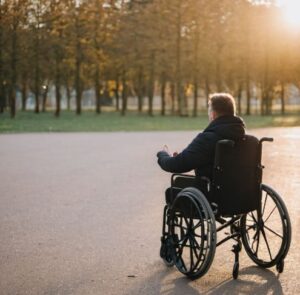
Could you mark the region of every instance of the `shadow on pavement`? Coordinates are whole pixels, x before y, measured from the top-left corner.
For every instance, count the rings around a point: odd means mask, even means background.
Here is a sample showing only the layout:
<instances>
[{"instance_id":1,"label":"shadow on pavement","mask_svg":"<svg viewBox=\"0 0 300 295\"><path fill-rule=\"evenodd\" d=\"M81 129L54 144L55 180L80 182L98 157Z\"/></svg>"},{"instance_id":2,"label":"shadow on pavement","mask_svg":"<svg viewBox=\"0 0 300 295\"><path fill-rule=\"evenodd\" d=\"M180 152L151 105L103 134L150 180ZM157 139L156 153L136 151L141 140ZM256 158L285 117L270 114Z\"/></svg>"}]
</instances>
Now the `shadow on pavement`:
<instances>
[{"instance_id":1,"label":"shadow on pavement","mask_svg":"<svg viewBox=\"0 0 300 295\"><path fill-rule=\"evenodd\" d=\"M280 295L283 294L282 287L278 277L275 273L267 269L263 269L255 266L244 268L239 272L239 279L237 280L230 279L223 282L216 286L214 286L203 294L210 294L208 295L217 294L276 294Z\"/></svg>"},{"instance_id":2,"label":"shadow on pavement","mask_svg":"<svg viewBox=\"0 0 300 295\"><path fill-rule=\"evenodd\" d=\"M150 277L141 282L126 295L148 294L147 295L153 294L170 295L197 295L204 294L209 295L226 294L230 295L235 294L276 294L280 295L283 294L282 287L277 275L269 270L260 268L255 266L240 269L239 279L235 280L231 278L218 283L218 277L211 275L209 280L204 277L194 281L192 281L185 277L178 274L177 270L171 270L169 269L158 271Z\"/></svg>"}]
</instances>

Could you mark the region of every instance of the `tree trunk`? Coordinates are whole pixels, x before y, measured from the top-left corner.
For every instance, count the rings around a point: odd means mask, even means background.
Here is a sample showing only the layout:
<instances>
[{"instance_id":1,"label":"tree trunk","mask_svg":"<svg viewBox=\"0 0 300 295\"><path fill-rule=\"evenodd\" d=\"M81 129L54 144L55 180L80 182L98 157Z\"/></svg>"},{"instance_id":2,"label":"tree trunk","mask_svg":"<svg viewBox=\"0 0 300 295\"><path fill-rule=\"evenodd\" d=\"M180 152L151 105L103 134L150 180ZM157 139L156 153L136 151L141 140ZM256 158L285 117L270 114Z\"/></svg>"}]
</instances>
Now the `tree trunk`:
<instances>
[{"instance_id":1,"label":"tree trunk","mask_svg":"<svg viewBox=\"0 0 300 295\"><path fill-rule=\"evenodd\" d=\"M37 36L36 41L36 46L35 51L36 49L35 65L35 69L34 86L35 104L35 113L39 113L39 105L40 87L40 77L39 60L39 41Z\"/></svg>"},{"instance_id":2,"label":"tree trunk","mask_svg":"<svg viewBox=\"0 0 300 295\"><path fill-rule=\"evenodd\" d=\"M96 53L97 58L94 79L95 94L96 106L96 114L101 114L102 109L101 108L101 94L100 75L100 71L99 64L101 60L101 58L99 52L100 48L98 40L99 38L99 29L101 14L100 16L101 5L101 1L97 0L95 0L94 3L94 13L95 11L94 18L94 49Z\"/></svg>"},{"instance_id":3,"label":"tree trunk","mask_svg":"<svg viewBox=\"0 0 300 295\"><path fill-rule=\"evenodd\" d=\"M272 111L273 99L274 94L273 91L269 91L269 94L267 102L267 113L268 115L272 115Z\"/></svg>"},{"instance_id":4,"label":"tree trunk","mask_svg":"<svg viewBox=\"0 0 300 295\"><path fill-rule=\"evenodd\" d=\"M100 79L99 71L99 67L97 64L95 74L95 89L96 105L96 113L99 114L101 113L101 95L100 91L101 91L100 83L99 79Z\"/></svg>"},{"instance_id":5,"label":"tree trunk","mask_svg":"<svg viewBox=\"0 0 300 295\"><path fill-rule=\"evenodd\" d=\"M38 80L39 80L38 77L39 74L36 73L35 84L34 92L35 98L35 113L39 113L39 101L40 91L39 87L40 87Z\"/></svg>"},{"instance_id":6,"label":"tree trunk","mask_svg":"<svg viewBox=\"0 0 300 295\"><path fill-rule=\"evenodd\" d=\"M238 91L237 95L238 99L238 115L240 115L241 117L242 113L241 103L242 97L242 82L240 81L238 85Z\"/></svg>"},{"instance_id":7,"label":"tree trunk","mask_svg":"<svg viewBox=\"0 0 300 295\"><path fill-rule=\"evenodd\" d=\"M9 97L10 113L10 117L13 118L15 117L16 113L16 96L15 89L13 85L14 84L10 85L9 93Z\"/></svg>"},{"instance_id":8,"label":"tree trunk","mask_svg":"<svg viewBox=\"0 0 300 295\"><path fill-rule=\"evenodd\" d=\"M61 80L57 79L55 87L56 99L56 107L55 116L58 117L60 116L61 108L61 88L60 81Z\"/></svg>"},{"instance_id":9,"label":"tree trunk","mask_svg":"<svg viewBox=\"0 0 300 295\"><path fill-rule=\"evenodd\" d=\"M182 39L181 35L182 31L182 24L181 5L181 1L178 1L177 10L176 21L177 19L176 26L176 90L178 106L178 112L180 116L184 114L184 105L182 93L182 84L181 63L181 47Z\"/></svg>"},{"instance_id":10,"label":"tree trunk","mask_svg":"<svg viewBox=\"0 0 300 295\"><path fill-rule=\"evenodd\" d=\"M247 73L246 82L246 96L247 102L246 111L246 115L250 115L251 113L251 99L250 82L249 76Z\"/></svg>"},{"instance_id":11,"label":"tree trunk","mask_svg":"<svg viewBox=\"0 0 300 295\"><path fill-rule=\"evenodd\" d=\"M13 25L11 49L11 75L9 91L10 113L11 118L14 118L16 113L16 92L17 72L16 68L17 58L17 33L18 21L14 15L13 20ZM15 14L17 8L15 6L14 8L14 12Z\"/></svg>"},{"instance_id":12,"label":"tree trunk","mask_svg":"<svg viewBox=\"0 0 300 295\"><path fill-rule=\"evenodd\" d=\"M197 78L194 78L194 94L193 109L193 117L197 117L198 103L198 85Z\"/></svg>"},{"instance_id":13,"label":"tree trunk","mask_svg":"<svg viewBox=\"0 0 300 295\"><path fill-rule=\"evenodd\" d=\"M26 111L27 94L27 77L24 76L26 75L23 75L22 80L22 91L21 89L22 97L22 111Z\"/></svg>"},{"instance_id":14,"label":"tree trunk","mask_svg":"<svg viewBox=\"0 0 300 295\"><path fill-rule=\"evenodd\" d=\"M138 70L137 77L138 78L136 78L134 87L136 95L137 95L138 103L138 112L141 113L142 113L143 109L144 95L144 82L143 71L143 67L141 66L140 65Z\"/></svg>"},{"instance_id":15,"label":"tree trunk","mask_svg":"<svg viewBox=\"0 0 300 295\"><path fill-rule=\"evenodd\" d=\"M219 41L217 48L216 65L216 84L218 93L223 91L222 80L222 74L221 76L222 66L221 61L222 49L223 45Z\"/></svg>"},{"instance_id":16,"label":"tree trunk","mask_svg":"<svg viewBox=\"0 0 300 295\"><path fill-rule=\"evenodd\" d=\"M116 111L119 111L120 107L120 104L119 99L120 101L119 92L119 75L117 75L115 81L115 90L116 106Z\"/></svg>"},{"instance_id":17,"label":"tree trunk","mask_svg":"<svg viewBox=\"0 0 300 295\"><path fill-rule=\"evenodd\" d=\"M2 113L4 112L5 100L5 86L3 68L3 35L2 18L3 18L2 5L0 5L0 113ZM0 3L1 4L2 4L1 0Z\"/></svg>"},{"instance_id":18,"label":"tree trunk","mask_svg":"<svg viewBox=\"0 0 300 295\"><path fill-rule=\"evenodd\" d=\"M82 51L80 40L80 31L78 15L76 15L75 18L76 41L76 52L75 71L75 80L76 100L76 114L80 116L82 108L81 106L82 94L82 87L81 83L82 83L80 74L81 74Z\"/></svg>"},{"instance_id":19,"label":"tree trunk","mask_svg":"<svg viewBox=\"0 0 300 295\"><path fill-rule=\"evenodd\" d=\"M181 115L185 116L188 116L188 108L189 110L188 101L188 85L187 83L183 89L183 95L184 109L184 113Z\"/></svg>"},{"instance_id":20,"label":"tree trunk","mask_svg":"<svg viewBox=\"0 0 300 295\"><path fill-rule=\"evenodd\" d=\"M76 83L75 87L76 91L76 114L79 115L81 114L82 109L81 105L82 97L82 92L80 82L78 77L78 73L76 73L76 80L75 85Z\"/></svg>"},{"instance_id":21,"label":"tree trunk","mask_svg":"<svg viewBox=\"0 0 300 295\"><path fill-rule=\"evenodd\" d=\"M151 57L151 63L149 79L148 84L148 112L149 116L153 116L153 105L154 89L154 85L155 81L154 80L155 62L155 54L156 53L152 52Z\"/></svg>"},{"instance_id":22,"label":"tree trunk","mask_svg":"<svg viewBox=\"0 0 300 295\"><path fill-rule=\"evenodd\" d=\"M210 91L210 86L208 77L206 77L205 80L205 89L206 103L208 106Z\"/></svg>"},{"instance_id":23,"label":"tree trunk","mask_svg":"<svg viewBox=\"0 0 300 295\"><path fill-rule=\"evenodd\" d=\"M34 43L35 61L35 71L34 84L35 104L35 113L39 113L40 107L39 108L40 101L39 103L40 93L40 61L39 57L40 51L39 29L39 24L40 26L39 19L38 17L38 22L35 29L35 39Z\"/></svg>"},{"instance_id":24,"label":"tree trunk","mask_svg":"<svg viewBox=\"0 0 300 295\"><path fill-rule=\"evenodd\" d=\"M284 115L285 113L285 86L283 81L281 84L281 115Z\"/></svg>"},{"instance_id":25,"label":"tree trunk","mask_svg":"<svg viewBox=\"0 0 300 295\"><path fill-rule=\"evenodd\" d=\"M260 112L261 116L264 116L265 114L265 106L264 108L265 102L264 104L266 95L264 86L263 85L261 89L261 93L260 108Z\"/></svg>"},{"instance_id":26,"label":"tree trunk","mask_svg":"<svg viewBox=\"0 0 300 295\"><path fill-rule=\"evenodd\" d=\"M172 102L171 111L172 115L175 115L175 102L176 98L175 95L175 85L173 81L171 83L170 95L171 93L171 104Z\"/></svg>"},{"instance_id":27,"label":"tree trunk","mask_svg":"<svg viewBox=\"0 0 300 295\"><path fill-rule=\"evenodd\" d=\"M3 80L2 82L0 78L0 84L1 82L0 87L0 113L3 113L4 112L5 102L5 96L4 92L5 93L3 84Z\"/></svg>"},{"instance_id":28,"label":"tree trunk","mask_svg":"<svg viewBox=\"0 0 300 295\"><path fill-rule=\"evenodd\" d=\"M194 73L193 72L194 87L193 96L194 94L193 101L193 117L197 117L198 113L198 81L199 73L198 75L199 69L198 65L199 63L199 36L200 34L199 29L200 31L199 25L198 18L195 23L196 28L195 33L194 55L194 59L193 61L194 65L193 69Z\"/></svg>"},{"instance_id":29,"label":"tree trunk","mask_svg":"<svg viewBox=\"0 0 300 295\"><path fill-rule=\"evenodd\" d=\"M216 63L216 82L217 90L218 92L222 92L222 88L221 73L221 63L220 58L217 54Z\"/></svg>"},{"instance_id":30,"label":"tree trunk","mask_svg":"<svg viewBox=\"0 0 300 295\"><path fill-rule=\"evenodd\" d=\"M81 114L81 103L82 97L81 82L80 73L81 63L79 59L77 59L76 62L76 66L75 81L76 99L76 114L79 115Z\"/></svg>"},{"instance_id":31,"label":"tree trunk","mask_svg":"<svg viewBox=\"0 0 300 295\"><path fill-rule=\"evenodd\" d=\"M56 52L56 56L55 69L56 73L55 78L55 89L56 105L55 116L58 117L60 116L61 108L61 73L60 62L61 60L59 52Z\"/></svg>"},{"instance_id":32,"label":"tree trunk","mask_svg":"<svg viewBox=\"0 0 300 295\"><path fill-rule=\"evenodd\" d=\"M126 71L124 70L122 74L122 108L121 115L124 116L125 116L127 109L127 90L126 75Z\"/></svg>"},{"instance_id":33,"label":"tree trunk","mask_svg":"<svg viewBox=\"0 0 300 295\"><path fill-rule=\"evenodd\" d=\"M161 77L161 114L163 117L166 113L166 102L165 97L166 81L165 72L162 72Z\"/></svg>"},{"instance_id":34,"label":"tree trunk","mask_svg":"<svg viewBox=\"0 0 300 295\"><path fill-rule=\"evenodd\" d=\"M57 53L55 65L55 69L56 73L55 78L55 114L54 112L55 117L59 117L60 113L61 105L61 80L60 65L60 61L59 54ZM47 93L48 91L48 84L47 86Z\"/></svg>"},{"instance_id":35,"label":"tree trunk","mask_svg":"<svg viewBox=\"0 0 300 295\"><path fill-rule=\"evenodd\" d=\"M44 85L46 86L43 86L42 101L42 112L46 112L47 99L48 93L48 85Z\"/></svg>"},{"instance_id":36,"label":"tree trunk","mask_svg":"<svg viewBox=\"0 0 300 295\"><path fill-rule=\"evenodd\" d=\"M70 111L71 109L71 93L70 86L69 86L67 81L66 86L67 102L67 110Z\"/></svg>"}]
</instances>

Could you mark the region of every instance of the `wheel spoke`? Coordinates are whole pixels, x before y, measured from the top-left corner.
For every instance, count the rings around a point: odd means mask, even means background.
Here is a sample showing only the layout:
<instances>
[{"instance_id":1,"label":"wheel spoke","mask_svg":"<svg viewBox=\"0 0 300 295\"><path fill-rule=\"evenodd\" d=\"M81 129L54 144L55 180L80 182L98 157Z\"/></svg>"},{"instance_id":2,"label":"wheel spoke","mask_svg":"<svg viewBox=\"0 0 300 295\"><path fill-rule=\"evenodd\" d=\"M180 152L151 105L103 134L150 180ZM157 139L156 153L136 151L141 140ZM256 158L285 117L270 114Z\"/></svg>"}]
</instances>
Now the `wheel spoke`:
<instances>
[{"instance_id":1,"label":"wheel spoke","mask_svg":"<svg viewBox=\"0 0 300 295\"><path fill-rule=\"evenodd\" d=\"M265 197L264 204L262 212L262 216L264 213L267 201L268 195L266 191Z\"/></svg>"},{"instance_id":2,"label":"wheel spoke","mask_svg":"<svg viewBox=\"0 0 300 295\"><path fill-rule=\"evenodd\" d=\"M197 252L197 248L196 247L192 247L194 253L197 259L198 261L199 259L199 254Z\"/></svg>"},{"instance_id":3,"label":"wheel spoke","mask_svg":"<svg viewBox=\"0 0 300 295\"><path fill-rule=\"evenodd\" d=\"M201 218L197 223L198 224L196 224L191 228L194 230L198 228L202 223L202 222Z\"/></svg>"},{"instance_id":4,"label":"wheel spoke","mask_svg":"<svg viewBox=\"0 0 300 295\"><path fill-rule=\"evenodd\" d=\"M192 271L194 267L194 258L193 254L194 250L193 252L194 249L192 241L192 240L189 236L190 246L190 259L191 259L190 263L191 261L190 266L190 271Z\"/></svg>"},{"instance_id":5,"label":"wheel spoke","mask_svg":"<svg viewBox=\"0 0 300 295\"><path fill-rule=\"evenodd\" d=\"M187 268L182 257L183 248L185 247L188 239L186 236L186 238L183 242L182 245L180 245L178 244L176 252L176 260L181 262L182 266L185 272L186 270L187 272Z\"/></svg>"},{"instance_id":6,"label":"wheel spoke","mask_svg":"<svg viewBox=\"0 0 300 295\"><path fill-rule=\"evenodd\" d=\"M253 219L256 224L257 222L257 221L252 211L251 213L252 219Z\"/></svg>"},{"instance_id":7,"label":"wheel spoke","mask_svg":"<svg viewBox=\"0 0 300 295\"><path fill-rule=\"evenodd\" d=\"M180 253L180 256L177 256L177 260L180 260L183 268L185 272L186 270L187 272L187 268L181 255Z\"/></svg>"},{"instance_id":8,"label":"wheel spoke","mask_svg":"<svg viewBox=\"0 0 300 295\"><path fill-rule=\"evenodd\" d=\"M271 211L269 215L265 220L264 222L266 223L267 221L273 213L274 211L277 207L276 204L275 206L272 211Z\"/></svg>"},{"instance_id":9,"label":"wheel spoke","mask_svg":"<svg viewBox=\"0 0 300 295\"><path fill-rule=\"evenodd\" d=\"M264 226L264 227L275 235L281 238L282 240L283 238L284 237L274 231L270 229L270 228L265 225Z\"/></svg>"},{"instance_id":10,"label":"wheel spoke","mask_svg":"<svg viewBox=\"0 0 300 295\"><path fill-rule=\"evenodd\" d=\"M189 221L188 218L184 216L183 217L185 222L187 226L187 228L190 228L191 226L192 219L191 217Z\"/></svg>"},{"instance_id":11,"label":"wheel spoke","mask_svg":"<svg viewBox=\"0 0 300 295\"><path fill-rule=\"evenodd\" d=\"M247 232L251 229L254 229L255 228L255 224L251 225L246 225L247 229L246 228Z\"/></svg>"},{"instance_id":12,"label":"wheel spoke","mask_svg":"<svg viewBox=\"0 0 300 295\"><path fill-rule=\"evenodd\" d=\"M267 246L268 251L270 256L270 259L273 260L269 245L269 243L268 243L264 229L260 230L262 231L262 234L264 239Z\"/></svg>"},{"instance_id":13,"label":"wheel spoke","mask_svg":"<svg viewBox=\"0 0 300 295\"><path fill-rule=\"evenodd\" d=\"M257 255L259 246L259 243L260 231L258 228L257 230L253 237L253 241L251 247L253 250L254 252L254 244L256 241L256 249L254 253L257 257Z\"/></svg>"},{"instance_id":14,"label":"wheel spoke","mask_svg":"<svg viewBox=\"0 0 300 295\"><path fill-rule=\"evenodd\" d=\"M188 237L187 235L183 235L185 236L180 240L178 242L178 246L184 247L186 244ZM181 245L179 244L182 243Z\"/></svg>"},{"instance_id":15,"label":"wheel spoke","mask_svg":"<svg viewBox=\"0 0 300 295\"><path fill-rule=\"evenodd\" d=\"M187 232L188 228L187 227L177 224L176 226L174 223L174 226L179 228L180 229L186 230Z\"/></svg>"},{"instance_id":16,"label":"wheel spoke","mask_svg":"<svg viewBox=\"0 0 300 295\"><path fill-rule=\"evenodd\" d=\"M258 235L257 239L256 252L255 250L256 257L258 252L259 247L260 235L260 231L258 228Z\"/></svg>"},{"instance_id":17,"label":"wheel spoke","mask_svg":"<svg viewBox=\"0 0 300 295\"><path fill-rule=\"evenodd\" d=\"M197 240L193 237L192 236L193 239L193 241L196 245L196 249L197 247L200 251L201 249L201 248Z\"/></svg>"}]
</instances>

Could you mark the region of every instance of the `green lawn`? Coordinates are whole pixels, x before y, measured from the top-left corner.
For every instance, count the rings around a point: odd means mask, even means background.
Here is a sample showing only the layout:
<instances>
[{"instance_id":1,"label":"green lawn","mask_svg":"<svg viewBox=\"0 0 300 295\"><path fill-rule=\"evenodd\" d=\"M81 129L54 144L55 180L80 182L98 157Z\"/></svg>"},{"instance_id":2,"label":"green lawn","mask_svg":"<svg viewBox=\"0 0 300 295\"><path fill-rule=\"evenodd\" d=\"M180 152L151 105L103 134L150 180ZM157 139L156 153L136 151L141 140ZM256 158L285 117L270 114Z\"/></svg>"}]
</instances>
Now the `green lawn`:
<instances>
[{"instance_id":1,"label":"green lawn","mask_svg":"<svg viewBox=\"0 0 300 295\"><path fill-rule=\"evenodd\" d=\"M74 114L74 112L63 112L59 118L55 118L52 112L36 114L29 112L18 112L15 119L11 119L8 113L0 114L0 133L44 132L86 132L109 131L126 131L183 130L200 130L206 127L208 123L207 114L202 114L195 118L191 117L162 116L158 115L150 117L145 114L129 113L124 117L117 113L113 112L105 112L98 116L93 112L85 112L79 116ZM283 116L258 116L256 115L243 117L248 128L272 127L279 126L300 126L300 114L294 114Z\"/></svg>"}]
</instances>

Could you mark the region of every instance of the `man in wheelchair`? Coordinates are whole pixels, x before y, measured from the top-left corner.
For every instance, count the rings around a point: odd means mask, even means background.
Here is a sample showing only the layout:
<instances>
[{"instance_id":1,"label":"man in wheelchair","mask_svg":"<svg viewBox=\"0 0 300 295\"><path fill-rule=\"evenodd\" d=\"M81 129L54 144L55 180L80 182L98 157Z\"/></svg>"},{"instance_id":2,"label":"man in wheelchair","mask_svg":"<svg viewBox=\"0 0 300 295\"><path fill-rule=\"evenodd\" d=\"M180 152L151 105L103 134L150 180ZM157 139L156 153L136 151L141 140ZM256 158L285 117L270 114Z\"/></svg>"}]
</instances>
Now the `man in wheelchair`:
<instances>
[{"instance_id":1,"label":"man in wheelchair","mask_svg":"<svg viewBox=\"0 0 300 295\"><path fill-rule=\"evenodd\" d=\"M196 179L185 178L181 180L180 187L184 187L192 185L206 191L206 185L203 179L212 177L215 152L216 143L220 140L224 139L239 140L243 138L245 134L245 126L243 120L235 115L236 110L234 98L230 94L222 93L218 93L210 96L208 107L208 115L210 123L206 129L201 133L199 133L193 141L180 153L173 156L169 154L165 149L157 153L158 163L163 170L174 173L183 173L195 170ZM167 203L170 203L171 194L170 187L166 192L166 199ZM174 196L178 190L173 190L172 196Z\"/></svg>"},{"instance_id":2,"label":"man in wheelchair","mask_svg":"<svg viewBox=\"0 0 300 295\"><path fill-rule=\"evenodd\" d=\"M291 237L291 225L287 210L280 196L270 187L262 184L262 167L261 162L262 142L274 140L270 138L263 138L259 141L256 137L245 134L245 126L242 120L235 115L235 100L230 94L222 93L212 94L209 100L208 114L210 123L206 129L201 133L179 154L170 155L165 149L157 153L158 163L163 170L174 173L171 178L171 186L166 191L166 205L164 209L160 256L168 266L176 265L179 271L191 278L198 278L204 275L209 269L214 257L216 247L231 239L237 241L232 250L235 255L235 261L233 269L233 277L237 279L239 268L239 253L243 245L250 258L261 267L270 267L276 265L278 271L282 273L284 266L284 259L289 249ZM224 238L217 242L217 232L222 230L230 226L230 233ZM195 169L195 176L181 174ZM216 222L220 223L220 227L216 227Z\"/></svg>"}]
</instances>

